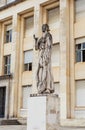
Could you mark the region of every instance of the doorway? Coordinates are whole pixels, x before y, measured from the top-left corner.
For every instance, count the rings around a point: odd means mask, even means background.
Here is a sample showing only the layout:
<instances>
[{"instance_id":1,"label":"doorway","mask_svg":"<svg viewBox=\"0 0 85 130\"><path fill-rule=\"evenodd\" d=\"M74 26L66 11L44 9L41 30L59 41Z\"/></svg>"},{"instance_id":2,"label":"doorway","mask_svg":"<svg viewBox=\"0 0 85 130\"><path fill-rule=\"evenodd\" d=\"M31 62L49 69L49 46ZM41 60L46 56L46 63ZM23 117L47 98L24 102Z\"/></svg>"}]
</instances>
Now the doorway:
<instances>
[{"instance_id":1,"label":"doorway","mask_svg":"<svg viewBox=\"0 0 85 130\"><path fill-rule=\"evenodd\" d=\"M5 103L6 91L6 87L0 87L0 118L3 118L5 115Z\"/></svg>"}]
</instances>

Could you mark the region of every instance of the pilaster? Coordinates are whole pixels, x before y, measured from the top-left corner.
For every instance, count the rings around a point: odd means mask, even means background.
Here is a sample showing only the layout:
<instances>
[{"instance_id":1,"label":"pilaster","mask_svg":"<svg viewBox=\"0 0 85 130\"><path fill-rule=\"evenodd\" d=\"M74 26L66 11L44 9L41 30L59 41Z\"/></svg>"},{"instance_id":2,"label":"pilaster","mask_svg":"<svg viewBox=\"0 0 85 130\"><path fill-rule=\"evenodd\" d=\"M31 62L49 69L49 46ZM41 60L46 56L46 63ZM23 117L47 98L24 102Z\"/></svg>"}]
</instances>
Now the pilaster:
<instances>
[{"instance_id":1,"label":"pilaster","mask_svg":"<svg viewBox=\"0 0 85 130\"><path fill-rule=\"evenodd\" d=\"M66 0L60 0L60 55L61 53L60 58L60 100L61 98L60 103L60 116L61 120L64 119L66 119L69 115L70 117L70 112L68 112L68 107L70 110L69 104L70 100L69 87L69 10L68 6L69 4L68 2L70 1Z\"/></svg>"},{"instance_id":2,"label":"pilaster","mask_svg":"<svg viewBox=\"0 0 85 130\"><path fill-rule=\"evenodd\" d=\"M11 102L10 100L11 105L10 108L11 106L10 111L10 115L12 118L12 116L16 117L17 115L17 111L18 105L17 107L18 103L18 87L19 73L19 41L20 31L19 33L20 29L20 23L19 25L20 20L19 16L16 14L14 14L13 17L13 23L12 24L13 28L11 29L13 29L12 38L12 43L13 45L11 59L11 70L13 77L11 89Z\"/></svg>"},{"instance_id":3,"label":"pilaster","mask_svg":"<svg viewBox=\"0 0 85 130\"><path fill-rule=\"evenodd\" d=\"M42 6L41 8L39 4L37 4L36 6L35 4L34 11L34 33L36 37L40 38L41 33L42 21ZM35 50L35 40L33 46L34 52L34 56L33 60L34 58L33 63L33 87L32 91L33 93L37 93L36 79L36 75L38 63L38 58L39 60L38 55L38 51Z\"/></svg>"}]
</instances>

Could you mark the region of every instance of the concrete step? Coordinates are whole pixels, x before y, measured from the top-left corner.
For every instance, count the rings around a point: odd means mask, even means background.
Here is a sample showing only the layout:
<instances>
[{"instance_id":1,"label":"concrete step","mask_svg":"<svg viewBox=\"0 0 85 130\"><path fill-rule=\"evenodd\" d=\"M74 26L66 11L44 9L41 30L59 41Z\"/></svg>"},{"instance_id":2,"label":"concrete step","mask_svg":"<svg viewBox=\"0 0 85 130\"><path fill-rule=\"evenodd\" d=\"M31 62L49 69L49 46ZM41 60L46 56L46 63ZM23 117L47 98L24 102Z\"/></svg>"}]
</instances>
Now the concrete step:
<instances>
[{"instance_id":1,"label":"concrete step","mask_svg":"<svg viewBox=\"0 0 85 130\"><path fill-rule=\"evenodd\" d=\"M4 120L0 120L0 125L20 125L21 123L15 119L11 120L13 119L2 119Z\"/></svg>"}]
</instances>

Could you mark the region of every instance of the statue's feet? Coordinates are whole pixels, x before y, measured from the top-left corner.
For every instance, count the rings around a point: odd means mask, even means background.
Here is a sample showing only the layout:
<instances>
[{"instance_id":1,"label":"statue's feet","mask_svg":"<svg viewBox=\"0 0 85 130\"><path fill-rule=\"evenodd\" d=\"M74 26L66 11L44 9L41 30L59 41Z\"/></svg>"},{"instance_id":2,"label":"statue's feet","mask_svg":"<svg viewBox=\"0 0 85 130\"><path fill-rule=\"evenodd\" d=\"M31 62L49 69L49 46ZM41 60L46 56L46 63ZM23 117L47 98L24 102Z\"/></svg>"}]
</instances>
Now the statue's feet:
<instances>
[{"instance_id":1,"label":"statue's feet","mask_svg":"<svg viewBox=\"0 0 85 130\"><path fill-rule=\"evenodd\" d=\"M42 93L49 94L50 94L50 90L48 89L46 90Z\"/></svg>"}]
</instances>

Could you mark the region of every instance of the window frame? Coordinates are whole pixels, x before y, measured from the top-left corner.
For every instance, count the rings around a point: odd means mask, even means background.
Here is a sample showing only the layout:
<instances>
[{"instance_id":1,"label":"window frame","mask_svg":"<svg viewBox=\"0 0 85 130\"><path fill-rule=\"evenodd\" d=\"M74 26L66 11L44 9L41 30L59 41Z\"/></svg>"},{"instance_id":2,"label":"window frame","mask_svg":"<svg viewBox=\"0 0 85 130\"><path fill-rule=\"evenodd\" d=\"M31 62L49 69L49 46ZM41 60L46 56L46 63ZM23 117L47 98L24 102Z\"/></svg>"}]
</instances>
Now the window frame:
<instances>
[{"instance_id":1,"label":"window frame","mask_svg":"<svg viewBox=\"0 0 85 130\"><path fill-rule=\"evenodd\" d=\"M5 25L5 35L4 33L5 39L5 43L8 43L6 44L11 43L12 43L12 23ZM11 25L11 29L7 30L7 28L10 24ZM8 33L8 34L7 35L7 33Z\"/></svg>"},{"instance_id":2,"label":"window frame","mask_svg":"<svg viewBox=\"0 0 85 130\"><path fill-rule=\"evenodd\" d=\"M10 1L6 0L6 4L9 4L15 2L17 0L13 0L9 2Z\"/></svg>"},{"instance_id":3,"label":"window frame","mask_svg":"<svg viewBox=\"0 0 85 130\"><path fill-rule=\"evenodd\" d=\"M6 34L5 38L6 36L6 41L4 42L9 43L13 42L12 41L12 29L11 29L7 31L6 30ZM7 33L8 33L8 34L7 35Z\"/></svg>"},{"instance_id":4,"label":"window frame","mask_svg":"<svg viewBox=\"0 0 85 130\"><path fill-rule=\"evenodd\" d=\"M33 49L30 50L24 51L24 71L32 71L33 66L32 68L33 63L33 59L32 57L32 62L26 63L25 62L25 53L28 52L32 51L33 54ZM32 66L30 66L30 65L31 65ZM31 70L30 68L31 67ZM27 68L27 69L26 70L26 68Z\"/></svg>"},{"instance_id":5,"label":"window frame","mask_svg":"<svg viewBox=\"0 0 85 130\"><path fill-rule=\"evenodd\" d=\"M29 14L29 17L28 15L24 16L24 38L25 38L29 37L29 33L27 37L26 35L26 31L27 33L26 26L26 20L31 19L29 18L33 18L33 29L34 27L34 17L33 12Z\"/></svg>"},{"instance_id":6,"label":"window frame","mask_svg":"<svg viewBox=\"0 0 85 130\"><path fill-rule=\"evenodd\" d=\"M23 92L23 88L31 88L31 93L32 91L32 84L28 84L30 85L23 85L22 88L22 109L27 109L24 105L23 99L24 93Z\"/></svg>"},{"instance_id":7,"label":"window frame","mask_svg":"<svg viewBox=\"0 0 85 130\"><path fill-rule=\"evenodd\" d=\"M6 55L6 56L4 56L4 73L5 75L9 75L11 73L11 55ZM8 62L6 63L6 62ZM6 60L7 60L7 61Z\"/></svg>"},{"instance_id":8,"label":"window frame","mask_svg":"<svg viewBox=\"0 0 85 130\"><path fill-rule=\"evenodd\" d=\"M85 62L83 56L83 52L85 49L83 46L85 43L85 42L81 43L80 43L76 45L76 63L81 62ZM78 61L77 57L77 53L80 52L81 55L80 58L81 56L80 61ZM81 48L79 50L78 47L80 44L81 46Z\"/></svg>"}]
</instances>

